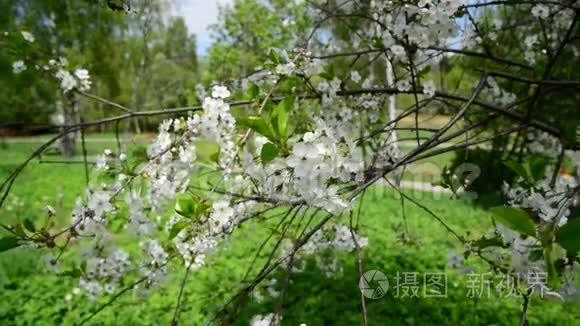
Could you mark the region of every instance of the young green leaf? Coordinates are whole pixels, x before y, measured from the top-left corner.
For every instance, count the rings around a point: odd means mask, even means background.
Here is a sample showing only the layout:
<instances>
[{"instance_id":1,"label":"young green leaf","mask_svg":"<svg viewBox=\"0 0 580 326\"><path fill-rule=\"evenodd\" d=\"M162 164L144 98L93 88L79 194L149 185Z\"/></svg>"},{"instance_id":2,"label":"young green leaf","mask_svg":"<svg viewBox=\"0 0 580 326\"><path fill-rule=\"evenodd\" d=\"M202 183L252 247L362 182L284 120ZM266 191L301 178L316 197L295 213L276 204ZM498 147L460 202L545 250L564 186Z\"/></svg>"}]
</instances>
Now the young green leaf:
<instances>
[{"instance_id":1,"label":"young green leaf","mask_svg":"<svg viewBox=\"0 0 580 326\"><path fill-rule=\"evenodd\" d=\"M171 227L169 235L169 239L171 240L176 237L179 232L189 225L189 222L185 221L180 221L176 223Z\"/></svg>"},{"instance_id":2,"label":"young green leaf","mask_svg":"<svg viewBox=\"0 0 580 326\"><path fill-rule=\"evenodd\" d=\"M472 246L476 247L480 249L484 249L490 247L496 247L507 248L508 246L499 235L494 237L490 238L483 237L479 239L472 241Z\"/></svg>"},{"instance_id":3,"label":"young green leaf","mask_svg":"<svg viewBox=\"0 0 580 326\"><path fill-rule=\"evenodd\" d=\"M495 207L491 209L491 211L495 220L501 223L507 227L515 231L534 237L536 237L536 228L534 223L526 211L518 208L508 207Z\"/></svg>"},{"instance_id":4,"label":"young green leaf","mask_svg":"<svg viewBox=\"0 0 580 326\"><path fill-rule=\"evenodd\" d=\"M133 150L131 154L130 159L127 163L127 167L130 171L127 172L132 172L136 170L140 165L146 162L148 162L149 159L146 148L142 146L140 146Z\"/></svg>"},{"instance_id":5,"label":"young green leaf","mask_svg":"<svg viewBox=\"0 0 580 326\"><path fill-rule=\"evenodd\" d=\"M271 48L268 53L268 57L272 62L272 63L276 65L280 64L281 60L281 58L276 49L272 48Z\"/></svg>"},{"instance_id":6,"label":"young green leaf","mask_svg":"<svg viewBox=\"0 0 580 326\"><path fill-rule=\"evenodd\" d=\"M335 76L333 65L327 65L324 69L322 73L320 73L320 76L327 80L333 80Z\"/></svg>"},{"instance_id":7,"label":"young green leaf","mask_svg":"<svg viewBox=\"0 0 580 326\"><path fill-rule=\"evenodd\" d=\"M24 230L22 225L20 224L15 224L12 230L14 233L15 234L20 237L25 237L27 236L25 231Z\"/></svg>"},{"instance_id":8,"label":"young green leaf","mask_svg":"<svg viewBox=\"0 0 580 326\"><path fill-rule=\"evenodd\" d=\"M248 97L251 99L257 99L259 95L260 91L259 87L257 84L253 83L251 83L248 89Z\"/></svg>"},{"instance_id":9,"label":"young green leaf","mask_svg":"<svg viewBox=\"0 0 580 326\"><path fill-rule=\"evenodd\" d=\"M215 163L219 161L220 150L220 146L216 143L212 141L206 140L199 140L195 142L197 159L199 162L210 163Z\"/></svg>"},{"instance_id":10,"label":"young green leaf","mask_svg":"<svg viewBox=\"0 0 580 326\"><path fill-rule=\"evenodd\" d=\"M507 161L503 163L505 165L515 172L517 175L522 177L528 184L532 184L534 183L534 179L529 165L527 164L522 164L515 161Z\"/></svg>"},{"instance_id":11,"label":"young green leaf","mask_svg":"<svg viewBox=\"0 0 580 326\"><path fill-rule=\"evenodd\" d=\"M276 138L272 132L268 122L264 118L255 116L250 116L248 117L241 117L236 120L238 124L246 127L251 129L256 132L269 139L272 141L276 141Z\"/></svg>"},{"instance_id":12,"label":"young green leaf","mask_svg":"<svg viewBox=\"0 0 580 326\"><path fill-rule=\"evenodd\" d=\"M193 216L195 212L195 204L194 199L190 196L183 194L185 195L180 195L177 199L175 209L176 212L182 216L189 218Z\"/></svg>"},{"instance_id":13,"label":"young green leaf","mask_svg":"<svg viewBox=\"0 0 580 326\"><path fill-rule=\"evenodd\" d=\"M543 157L539 156L535 157L534 157L529 161L530 171L532 176L534 180L539 180L544 178L547 165L549 164L549 160Z\"/></svg>"},{"instance_id":14,"label":"young green leaf","mask_svg":"<svg viewBox=\"0 0 580 326\"><path fill-rule=\"evenodd\" d=\"M560 129L562 137L562 141L566 144L573 144L576 142L578 135L578 126L580 121L573 119L564 119L564 121L560 121L561 126Z\"/></svg>"},{"instance_id":15,"label":"young green leaf","mask_svg":"<svg viewBox=\"0 0 580 326\"><path fill-rule=\"evenodd\" d=\"M199 216L203 214L211 207L206 201L201 198L191 196L186 194L181 194L176 201L175 210L178 214L182 216L193 220L197 220Z\"/></svg>"},{"instance_id":16,"label":"young green leaf","mask_svg":"<svg viewBox=\"0 0 580 326\"><path fill-rule=\"evenodd\" d=\"M279 103L276 109L277 125L278 132L279 136L283 139L288 139L288 126L289 114L294 104L294 97L286 97L283 101Z\"/></svg>"},{"instance_id":17,"label":"young green leaf","mask_svg":"<svg viewBox=\"0 0 580 326\"><path fill-rule=\"evenodd\" d=\"M209 158L211 162L215 162L215 163L219 162L219 158L220 152L218 151L214 152L209 156Z\"/></svg>"},{"instance_id":18,"label":"young green leaf","mask_svg":"<svg viewBox=\"0 0 580 326\"><path fill-rule=\"evenodd\" d=\"M302 80L302 79L296 76L282 76L283 80L288 87L290 88L297 87L301 86Z\"/></svg>"},{"instance_id":19,"label":"young green leaf","mask_svg":"<svg viewBox=\"0 0 580 326\"><path fill-rule=\"evenodd\" d=\"M280 110L282 111L278 114L277 119L278 130L280 137L284 139L288 138L288 133L287 135L288 129L288 121L289 117L288 113L284 110Z\"/></svg>"},{"instance_id":20,"label":"young green leaf","mask_svg":"<svg viewBox=\"0 0 580 326\"><path fill-rule=\"evenodd\" d=\"M25 220L24 218L23 224L26 229L27 230L33 233L36 231L34 223L30 219L26 218Z\"/></svg>"},{"instance_id":21,"label":"young green leaf","mask_svg":"<svg viewBox=\"0 0 580 326\"><path fill-rule=\"evenodd\" d=\"M555 265L554 254L553 252L554 248L553 243L549 243L544 249L544 262L546 266L548 277L548 285L551 289L555 289L558 285L558 277Z\"/></svg>"},{"instance_id":22,"label":"young green leaf","mask_svg":"<svg viewBox=\"0 0 580 326\"><path fill-rule=\"evenodd\" d=\"M574 255L580 252L580 218L572 218L568 223L559 228L556 232L556 242L570 253Z\"/></svg>"},{"instance_id":23,"label":"young green leaf","mask_svg":"<svg viewBox=\"0 0 580 326\"><path fill-rule=\"evenodd\" d=\"M267 143L263 145L261 152L261 159L264 164L273 160L279 155L279 151L277 147L271 143Z\"/></svg>"},{"instance_id":24,"label":"young green leaf","mask_svg":"<svg viewBox=\"0 0 580 326\"><path fill-rule=\"evenodd\" d=\"M2 252L18 247L18 238L9 236L7 237L0 238L0 252Z\"/></svg>"},{"instance_id":25,"label":"young green leaf","mask_svg":"<svg viewBox=\"0 0 580 326\"><path fill-rule=\"evenodd\" d=\"M83 275L81 269L77 268L75 268L66 271L57 275L67 277L74 278L78 278Z\"/></svg>"},{"instance_id":26,"label":"young green leaf","mask_svg":"<svg viewBox=\"0 0 580 326\"><path fill-rule=\"evenodd\" d=\"M372 44L375 48L380 49L385 49L385 46L383 41L382 38L378 37L374 37L372 41Z\"/></svg>"}]
</instances>

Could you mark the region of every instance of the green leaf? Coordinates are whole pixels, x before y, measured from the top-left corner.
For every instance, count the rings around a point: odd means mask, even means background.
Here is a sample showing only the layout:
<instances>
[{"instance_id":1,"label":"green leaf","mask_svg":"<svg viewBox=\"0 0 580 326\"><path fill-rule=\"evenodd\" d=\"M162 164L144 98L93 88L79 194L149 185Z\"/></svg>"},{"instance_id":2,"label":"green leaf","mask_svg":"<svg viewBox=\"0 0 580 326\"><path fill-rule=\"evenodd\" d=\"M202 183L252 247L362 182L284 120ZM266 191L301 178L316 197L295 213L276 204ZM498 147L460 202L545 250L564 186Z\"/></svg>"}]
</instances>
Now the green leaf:
<instances>
[{"instance_id":1,"label":"green leaf","mask_svg":"<svg viewBox=\"0 0 580 326\"><path fill-rule=\"evenodd\" d=\"M556 232L556 242L570 253L576 255L580 250L580 218L572 218L568 223L559 228Z\"/></svg>"},{"instance_id":2,"label":"green leaf","mask_svg":"<svg viewBox=\"0 0 580 326\"><path fill-rule=\"evenodd\" d=\"M544 249L544 260L546 267L548 275L548 288L555 289L558 285L558 277L555 265L555 262L553 254L554 247L552 243L549 243Z\"/></svg>"},{"instance_id":3,"label":"green leaf","mask_svg":"<svg viewBox=\"0 0 580 326\"><path fill-rule=\"evenodd\" d=\"M372 41L373 41L372 44L375 48L380 49L385 49L384 43L382 39L379 37L374 37Z\"/></svg>"},{"instance_id":4,"label":"green leaf","mask_svg":"<svg viewBox=\"0 0 580 326\"><path fill-rule=\"evenodd\" d=\"M27 230L33 233L36 231L34 223L31 220L27 218L25 220L24 218L23 224L26 229Z\"/></svg>"},{"instance_id":5,"label":"green leaf","mask_svg":"<svg viewBox=\"0 0 580 326\"><path fill-rule=\"evenodd\" d=\"M563 137L562 141L566 144L574 144L577 140L579 128L578 130L579 121L578 120L570 119L571 120L566 120L562 122L561 131L561 133Z\"/></svg>"},{"instance_id":6,"label":"green leaf","mask_svg":"<svg viewBox=\"0 0 580 326\"><path fill-rule=\"evenodd\" d=\"M294 106L295 101L295 97L291 96L287 96L278 104L280 108L287 112L290 112Z\"/></svg>"},{"instance_id":7,"label":"green leaf","mask_svg":"<svg viewBox=\"0 0 580 326\"><path fill-rule=\"evenodd\" d=\"M257 84L253 83L251 83L248 89L248 96L250 99L254 99L258 98L260 91L260 90Z\"/></svg>"},{"instance_id":8,"label":"green leaf","mask_svg":"<svg viewBox=\"0 0 580 326\"><path fill-rule=\"evenodd\" d=\"M133 150L131 156L130 172L132 172L136 170L138 166L142 164L143 163L148 162L149 158L148 157L147 150L145 147L141 146Z\"/></svg>"},{"instance_id":9,"label":"green leaf","mask_svg":"<svg viewBox=\"0 0 580 326\"><path fill-rule=\"evenodd\" d=\"M191 217L195 212L195 204L194 199L190 196L184 194L179 196L178 196L175 207L175 211L179 214L185 217Z\"/></svg>"},{"instance_id":10,"label":"green leaf","mask_svg":"<svg viewBox=\"0 0 580 326\"><path fill-rule=\"evenodd\" d=\"M534 180L539 180L544 178L547 165L549 164L549 160L543 157L534 157L530 162L529 164L531 173Z\"/></svg>"},{"instance_id":11,"label":"green leaf","mask_svg":"<svg viewBox=\"0 0 580 326\"><path fill-rule=\"evenodd\" d=\"M264 164L273 160L278 156L279 152L278 148L274 145L271 143L267 143L263 145L261 152L261 159Z\"/></svg>"},{"instance_id":12,"label":"green leaf","mask_svg":"<svg viewBox=\"0 0 580 326\"><path fill-rule=\"evenodd\" d=\"M187 221L180 221L176 223L171 227L169 235L169 239L171 240L176 237L178 233L186 227L189 226L189 222Z\"/></svg>"},{"instance_id":13,"label":"green leaf","mask_svg":"<svg viewBox=\"0 0 580 326\"><path fill-rule=\"evenodd\" d=\"M279 136L283 139L287 139L288 133L288 127L289 113L294 105L294 97L287 97L277 105L276 112L275 111L276 118L277 128Z\"/></svg>"},{"instance_id":14,"label":"green leaf","mask_svg":"<svg viewBox=\"0 0 580 326\"><path fill-rule=\"evenodd\" d=\"M327 65L322 73L320 73L320 76L327 80L333 80L335 76L333 65Z\"/></svg>"},{"instance_id":15,"label":"green leaf","mask_svg":"<svg viewBox=\"0 0 580 326\"><path fill-rule=\"evenodd\" d=\"M204 199L200 198L198 198L195 203L195 206L193 216L190 218L195 219L196 219L201 215L207 212L208 209L211 208L211 204L210 206Z\"/></svg>"},{"instance_id":16,"label":"green leaf","mask_svg":"<svg viewBox=\"0 0 580 326\"><path fill-rule=\"evenodd\" d=\"M204 201L202 202L198 202L196 208L196 217L207 212L211 207L211 205L210 205Z\"/></svg>"},{"instance_id":17,"label":"green leaf","mask_svg":"<svg viewBox=\"0 0 580 326\"><path fill-rule=\"evenodd\" d=\"M534 223L526 211L518 208L508 207L493 207L491 211L496 221L500 222L507 227L515 231L534 237L536 236L536 229Z\"/></svg>"},{"instance_id":18,"label":"green leaf","mask_svg":"<svg viewBox=\"0 0 580 326\"><path fill-rule=\"evenodd\" d=\"M206 212L211 206L207 204L205 200L201 198L197 198L186 194L181 194L183 195L178 196L175 207L175 211L182 216L194 220L198 218L202 214Z\"/></svg>"},{"instance_id":19,"label":"green leaf","mask_svg":"<svg viewBox=\"0 0 580 326\"><path fill-rule=\"evenodd\" d=\"M514 171L517 175L522 177L528 184L533 184L534 180L529 164L522 164L515 161L507 161L502 163L507 166L507 167Z\"/></svg>"},{"instance_id":20,"label":"green leaf","mask_svg":"<svg viewBox=\"0 0 580 326\"><path fill-rule=\"evenodd\" d=\"M14 233L15 234L20 237L25 237L27 236L25 231L24 230L22 225L20 224L15 224L12 230Z\"/></svg>"},{"instance_id":21,"label":"green leaf","mask_svg":"<svg viewBox=\"0 0 580 326\"><path fill-rule=\"evenodd\" d=\"M148 159L147 148L143 146L139 146L132 150L131 154L132 158L137 159L144 161L147 161Z\"/></svg>"},{"instance_id":22,"label":"green leaf","mask_svg":"<svg viewBox=\"0 0 580 326\"><path fill-rule=\"evenodd\" d=\"M535 249L530 252L528 259L533 262L540 261L542 258L543 260L543 249L541 248L539 249Z\"/></svg>"},{"instance_id":23,"label":"green leaf","mask_svg":"<svg viewBox=\"0 0 580 326\"><path fill-rule=\"evenodd\" d=\"M250 116L248 117L241 117L237 119L237 123L248 128L249 128L265 137L274 142L277 140L271 130L269 123L264 118L256 116Z\"/></svg>"},{"instance_id":24,"label":"green leaf","mask_svg":"<svg viewBox=\"0 0 580 326\"><path fill-rule=\"evenodd\" d=\"M219 157L220 153L219 151L215 151L217 152L213 152L209 157L209 160L212 162L217 162L215 163L219 162Z\"/></svg>"},{"instance_id":25,"label":"green leaf","mask_svg":"<svg viewBox=\"0 0 580 326\"><path fill-rule=\"evenodd\" d=\"M268 53L268 57L272 62L272 63L276 65L280 64L281 60L281 56L278 53L276 49L272 48L271 48Z\"/></svg>"},{"instance_id":26,"label":"green leaf","mask_svg":"<svg viewBox=\"0 0 580 326\"><path fill-rule=\"evenodd\" d=\"M288 112L284 111L286 110L281 110L278 115L277 118L278 131L281 138L286 139L287 137L288 121L289 117Z\"/></svg>"},{"instance_id":27,"label":"green leaf","mask_svg":"<svg viewBox=\"0 0 580 326\"><path fill-rule=\"evenodd\" d=\"M430 65L425 66L427 67L422 68L422 69L419 73L418 75L421 77L427 76L431 71L432 70L432 66Z\"/></svg>"},{"instance_id":28,"label":"green leaf","mask_svg":"<svg viewBox=\"0 0 580 326\"><path fill-rule=\"evenodd\" d=\"M212 141L206 140L197 140L195 143L197 160L200 162L209 163L215 163L219 161L220 150L220 146L216 143Z\"/></svg>"},{"instance_id":29,"label":"green leaf","mask_svg":"<svg viewBox=\"0 0 580 326\"><path fill-rule=\"evenodd\" d=\"M75 278L82 276L82 272L81 269L77 268L74 268L74 269L66 271L60 274L57 275L61 276Z\"/></svg>"},{"instance_id":30,"label":"green leaf","mask_svg":"<svg viewBox=\"0 0 580 326\"><path fill-rule=\"evenodd\" d=\"M9 236L8 237L0 238L0 252L2 252L15 248L19 246L18 242L18 238Z\"/></svg>"},{"instance_id":31,"label":"green leaf","mask_svg":"<svg viewBox=\"0 0 580 326\"><path fill-rule=\"evenodd\" d=\"M284 76L282 77L284 81L290 89L293 87L298 87L302 85L302 79L296 76Z\"/></svg>"},{"instance_id":32,"label":"green leaf","mask_svg":"<svg viewBox=\"0 0 580 326\"><path fill-rule=\"evenodd\" d=\"M476 247L480 249L484 249L490 247L496 247L507 248L508 246L499 235L494 237L490 238L483 237L477 240L472 241L472 246Z\"/></svg>"}]
</instances>

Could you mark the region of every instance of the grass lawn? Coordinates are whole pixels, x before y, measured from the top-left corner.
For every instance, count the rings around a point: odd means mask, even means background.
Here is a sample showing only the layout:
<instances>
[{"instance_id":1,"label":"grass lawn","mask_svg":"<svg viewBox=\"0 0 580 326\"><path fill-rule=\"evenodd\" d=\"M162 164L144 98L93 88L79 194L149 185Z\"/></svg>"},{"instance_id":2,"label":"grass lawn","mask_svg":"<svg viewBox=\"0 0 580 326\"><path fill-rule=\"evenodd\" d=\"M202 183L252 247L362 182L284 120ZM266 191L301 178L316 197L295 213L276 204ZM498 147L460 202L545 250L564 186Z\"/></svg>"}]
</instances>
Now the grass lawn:
<instances>
[{"instance_id":1,"label":"grass lawn","mask_svg":"<svg viewBox=\"0 0 580 326\"><path fill-rule=\"evenodd\" d=\"M495 295L467 298L470 289L467 276L454 269L447 268L447 253L451 250L462 253L462 245L434 219L410 202L406 202L406 224L402 214L400 201L388 190L376 187L366 194L360 218L360 233L369 238L369 246L364 251L364 271L379 270L388 277L390 288L385 296L377 300L366 299L370 325L519 325L522 298L500 298ZM78 278L56 276L46 271L41 258L45 251L16 249L0 254L0 325L74 325L105 302L107 298L92 301L84 296L76 296L68 303L64 298L78 283ZM223 243L219 251L209 257L207 266L192 273L186 285L181 319L183 325L201 325L211 317L217 308L244 286L240 282L260 245L281 218L273 216L266 220L247 223L235 231L230 241ZM340 255L341 272L331 277L324 276L311 261L307 261L303 272L292 275L290 288L283 307L284 325L360 325L358 274L355 254ZM74 200L84 190L84 172L82 164L47 164L32 162L15 186L8 205L0 210L4 224L27 217L35 219L43 216L46 203L55 205L62 221L66 221ZM147 295L129 291L91 320L93 325L170 325L184 269L183 265L175 261L167 279ZM490 226L489 213L465 201L439 198L423 193L421 202L443 218L448 225L462 235L473 238L485 233ZM577 325L580 318L580 303L533 297L529 310L529 325ZM0 175L2 179L38 145L32 144L8 144L0 150ZM255 314L267 314L276 310L277 300L258 301L252 298L243 303L235 324L246 325ZM424 298L423 273L447 273L447 298ZM418 277L420 298L403 298L396 295L396 274L416 271ZM89 155L94 155L108 147L114 150L114 144L89 143ZM270 252L263 249L251 274L255 276ZM469 258L467 262L477 272L488 271L477 258ZM140 239L128 237L118 240L136 249ZM280 269L272 275L279 281L274 288L280 290L284 274ZM73 251L64 260L74 264ZM335 218L348 225L348 216ZM272 240L265 249L274 246ZM13 201L18 197L22 204Z\"/></svg>"}]
</instances>

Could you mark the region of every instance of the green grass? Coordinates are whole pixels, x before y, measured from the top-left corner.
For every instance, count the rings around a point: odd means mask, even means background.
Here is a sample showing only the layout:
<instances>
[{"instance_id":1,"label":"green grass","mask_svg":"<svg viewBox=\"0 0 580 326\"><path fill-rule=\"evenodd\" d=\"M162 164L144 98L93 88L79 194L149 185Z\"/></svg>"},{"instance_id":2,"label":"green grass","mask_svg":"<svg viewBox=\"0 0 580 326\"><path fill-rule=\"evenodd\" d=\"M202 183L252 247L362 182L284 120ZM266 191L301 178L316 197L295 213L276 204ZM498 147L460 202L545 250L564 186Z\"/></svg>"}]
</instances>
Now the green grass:
<instances>
[{"instance_id":1,"label":"green grass","mask_svg":"<svg viewBox=\"0 0 580 326\"><path fill-rule=\"evenodd\" d=\"M0 214L4 215L3 221L7 223L44 214L45 206L49 204L62 213L70 211L74 205L74 199L85 191L85 173L81 145L77 144L75 157L65 158L55 154L55 149L49 148L41 158L32 160L25 169L18 177L4 206L0 210ZM22 139L38 141L33 143L28 142L18 143L6 143L0 140L0 180L4 180L42 144L41 140L50 139L49 135L40 137L26 137ZM89 162L94 161L95 156L102 153L106 148L118 152L114 135L109 133L104 135L89 135L86 139L110 139L110 142L86 142L86 149ZM147 145L140 137L128 144L128 152L138 147ZM46 163L55 161L73 161L78 163Z\"/></svg>"},{"instance_id":2,"label":"green grass","mask_svg":"<svg viewBox=\"0 0 580 326\"><path fill-rule=\"evenodd\" d=\"M392 286L387 295L377 300L366 299L370 324L409 325L518 325L521 314L521 298L466 298L468 290L467 276L446 267L446 255L451 250L462 252L462 246L444 227L418 207L406 202L406 223L403 217L399 200L386 188L375 188L365 196L360 218L360 233L369 238L369 247L364 250L364 270L379 270L386 274ZM79 283L77 278L58 277L46 271L40 258L45 250L17 249L0 254L0 325L72 325L80 321L108 299L93 301L81 296L67 303L63 298ZM260 245L279 221L279 217L272 217L266 220L246 223L234 233L231 240L222 244L220 251L209 257L207 266L191 274L185 288L181 319L183 325L200 325L212 317L215 310L244 285L240 282ZM339 256L342 272L328 279L309 260L303 273L293 274L289 291L283 307L284 325L360 325L358 274L355 254ZM57 187L63 187L63 199L58 208L61 220L65 221L75 199L84 189L83 165L56 165L33 162L19 180L12 193L25 203L18 211L2 209L3 222L20 218L43 216L44 205L54 202ZM96 325L170 325L184 269L178 262L170 266L170 276L147 296L130 291L96 316L90 323ZM421 202L443 218L448 225L463 236L474 238L485 233L491 225L488 212L465 201L433 198L430 194L413 193L421 197ZM448 272L448 298L397 298L393 295L396 272ZM562 302L534 297L529 310L529 325L576 325L580 315L579 302ZM243 302L234 324L246 326L253 315L274 312L278 302L270 299L260 303L250 299ZM2 177L35 146L11 144L0 150ZM259 256L251 275L256 275L270 251L264 250ZM487 271L485 265L475 258L469 258L468 264L480 272ZM127 236L119 240L133 248L137 247L138 239ZM102 143L90 148L91 155L102 151ZM63 259L73 265L76 253L72 252ZM273 276L283 283L284 273L278 270ZM335 218L348 224L348 216ZM266 249L274 245L270 241Z\"/></svg>"}]
</instances>

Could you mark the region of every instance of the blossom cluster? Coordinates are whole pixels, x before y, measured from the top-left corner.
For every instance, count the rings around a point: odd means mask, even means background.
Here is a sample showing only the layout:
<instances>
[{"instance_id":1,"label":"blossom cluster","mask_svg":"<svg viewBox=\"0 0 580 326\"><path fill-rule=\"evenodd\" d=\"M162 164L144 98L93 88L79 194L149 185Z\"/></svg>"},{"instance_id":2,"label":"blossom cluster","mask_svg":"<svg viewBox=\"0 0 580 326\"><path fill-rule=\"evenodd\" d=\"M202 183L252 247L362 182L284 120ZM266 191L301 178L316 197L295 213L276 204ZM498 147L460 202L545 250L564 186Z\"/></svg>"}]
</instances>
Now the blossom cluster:
<instances>
[{"instance_id":1,"label":"blossom cluster","mask_svg":"<svg viewBox=\"0 0 580 326\"><path fill-rule=\"evenodd\" d=\"M515 94L512 93L501 88L493 77L487 77L487 80L486 80L488 88L484 89L483 95L488 97L492 102L503 107L511 104L516 101L517 98Z\"/></svg>"},{"instance_id":2,"label":"blossom cluster","mask_svg":"<svg viewBox=\"0 0 580 326\"><path fill-rule=\"evenodd\" d=\"M65 93L69 92L74 89L77 89L81 91L87 91L91 89L92 82L88 70L83 68L77 68L72 71L67 69L68 61L63 56L57 59L59 60L51 59L47 63L34 65L37 71L44 72L44 73L48 72L59 82L61 90ZM24 60L15 60L12 65L12 70L14 74L19 74L23 72L28 68ZM24 40L30 43L35 41L34 35L27 31L22 31L21 33Z\"/></svg>"},{"instance_id":3,"label":"blossom cluster","mask_svg":"<svg viewBox=\"0 0 580 326\"><path fill-rule=\"evenodd\" d=\"M504 183L504 192L508 198L508 204L512 207L517 207L532 210L539 218L545 222L555 223L560 226L566 223L570 212L571 198L568 197L571 190L578 186L576 180L572 177L568 175L557 175L554 184L552 184L552 173L548 170L545 178L537 182L534 186L530 188L521 185L524 181L520 179L519 185L513 186Z\"/></svg>"},{"instance_id":4,"label":"blossom cluster","mask_svg":"<svg viewBox=\"0 0 580 326\"><path fill-rule=\"evenodd\" d=\"M323 208L330 212L339 213L350 205L340 196L337 185L330 182L334 179L341 182L358 181L363 181L363 164L361 160L360 153L353 140L337 132L323 121L318 120L316 129L303 135L302 139L294 143L292 153L286 157L280 157L265 165L255 161L251 156L246 158L242 164L247 178L258 181L257 184L262 187L257 192L284 202L306 201L309 205Z\"/></svg>"},{"instance_id":5,"label":"blossom cluster","mask_svg":"<svg viewBox=\"0 0 580 326\"><path fill-rule=\"evenodd\" d=\"M86 291L89 296L94 298L103 292L109 293L113 293L118 287L122 277L130 265L129 257L128 254L121 250L117 250L106 256L102 257L99 256L88 259L87 262L86 273L80 278L80 288Z\"/></svg>"}]
</instances>

